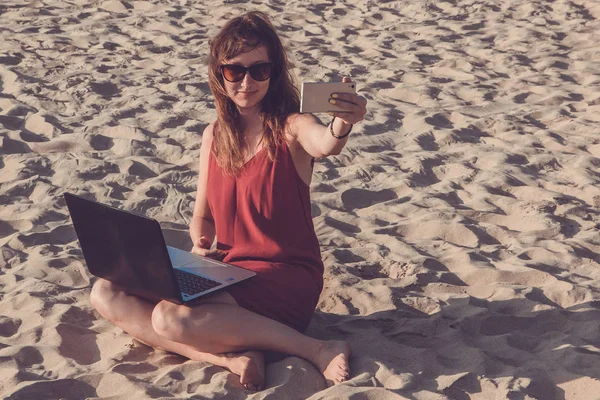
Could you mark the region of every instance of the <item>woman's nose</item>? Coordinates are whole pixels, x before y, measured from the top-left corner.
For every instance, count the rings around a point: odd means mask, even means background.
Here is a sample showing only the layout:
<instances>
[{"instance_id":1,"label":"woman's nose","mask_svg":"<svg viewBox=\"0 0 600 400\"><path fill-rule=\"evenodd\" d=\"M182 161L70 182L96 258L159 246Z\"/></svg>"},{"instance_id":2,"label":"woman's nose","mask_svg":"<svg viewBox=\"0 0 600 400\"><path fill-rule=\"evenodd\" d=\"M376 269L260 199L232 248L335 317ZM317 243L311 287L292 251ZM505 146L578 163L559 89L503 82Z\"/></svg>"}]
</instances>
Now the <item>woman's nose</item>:
<instances>
[{"instance_id":1,"label":"woman's nose","mask_svg":"<svg viewBox=\"0 0 600 400\"><path fill-rule=\"evenodd\" d=\"M247 87L255 83L255 81L251 76L249 71L246 71L246 73L244 77L241 82L241 83L243 87Z\"/></svg>"}]
</instances>

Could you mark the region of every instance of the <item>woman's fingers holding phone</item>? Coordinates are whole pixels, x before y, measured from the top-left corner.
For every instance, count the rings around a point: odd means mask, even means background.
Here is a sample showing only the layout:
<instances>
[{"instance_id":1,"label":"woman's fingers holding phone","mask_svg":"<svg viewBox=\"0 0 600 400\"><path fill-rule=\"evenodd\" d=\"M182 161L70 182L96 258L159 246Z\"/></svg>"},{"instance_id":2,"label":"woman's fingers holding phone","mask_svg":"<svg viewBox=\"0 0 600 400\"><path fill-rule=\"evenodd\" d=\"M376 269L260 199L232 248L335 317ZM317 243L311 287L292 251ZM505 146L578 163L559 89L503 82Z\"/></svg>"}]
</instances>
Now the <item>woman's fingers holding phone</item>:
<instances>
[{"instance_id":1,"label":"woman's fingers holding phone","mask_svg":"<svg viewBox=\"0 0 600 400\"><path fill-rule=\"evenodd\" d=\"M366 99L360 95L349 93L332 93L330 99L329 98L330 103L339 105L342 108L345 103L360 106L366 105Z\"/></svg>"},{"instance_id":2,"label":"woman's fingers holding phone","mask_svg":"<svg viewBox=\"0 0 600 400\"><path fill-rule=\"evenodd\" d=\"M363 98L355 93L345 93L332 93L331 95L330 102L334 102L331 104L336 104L337 101L349 103L357 105L361 104L362 100L365 100L365 105L367 100ZM345 83L352 83L351 77L345 76L341 79ZM351 88L355 88L354 84ZM340 103L339 106L343 107Z\"/></svg>"},{"instance_id":3,"label":"woman's fingers holding phone","mask_svg":"<svg viewBox=\"0 0 600 400\"><path fill-rule=\"evenodd\" d=\"M367 102L366 98L355 93L332 93L329 99L330 104L336 105L338 107L346 111L339 111L331 112L328 114L342 120L348 124L354 124L364 119L364 115L366 114L366 106ZM348 83L352 82L351 78L347 76L344 76L341 82Z\"/></svg>"},{"instance_id":4,"label":"woman's fingers holding phone","mask_svg":"<svg viewBox=\"0 0 600 400\"><path fill-rule=\"evenodd\" d=\"M363 97L355 94L343 93L334 93L330 99L330 103L335 105L347 111L330 112L329 114L343 120L349 124L354 124L364 119L364 115L366 114L366 108L367 100Z\"/></svg>"}]
</instances>

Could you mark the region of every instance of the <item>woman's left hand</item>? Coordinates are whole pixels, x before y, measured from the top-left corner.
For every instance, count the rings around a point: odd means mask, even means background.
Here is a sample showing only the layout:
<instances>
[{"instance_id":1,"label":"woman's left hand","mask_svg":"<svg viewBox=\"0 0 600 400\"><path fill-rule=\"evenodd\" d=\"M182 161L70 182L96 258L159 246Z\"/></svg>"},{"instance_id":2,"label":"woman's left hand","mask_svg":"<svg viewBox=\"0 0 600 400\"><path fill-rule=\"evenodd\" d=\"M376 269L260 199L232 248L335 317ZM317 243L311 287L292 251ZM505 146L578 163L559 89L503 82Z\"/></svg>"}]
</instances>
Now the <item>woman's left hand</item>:
<instances>
[{"instance_id":1,"label":"woman's left hand","mask_svg":"<svg viewBox=\"0 0 600 400\"><path fill-rule=\"evenodd\" d=\"M344 93L333 93L331 98L329 99L330 103L349 111L330 112L329 115L333 116L343 121L347 124L351 124L353 125L358 122L363 120L366 113L366 108L367 100L363 97L356 94ZM343 77L343 82L352 82L349 77Z\"/></svg>"}]
</instances>

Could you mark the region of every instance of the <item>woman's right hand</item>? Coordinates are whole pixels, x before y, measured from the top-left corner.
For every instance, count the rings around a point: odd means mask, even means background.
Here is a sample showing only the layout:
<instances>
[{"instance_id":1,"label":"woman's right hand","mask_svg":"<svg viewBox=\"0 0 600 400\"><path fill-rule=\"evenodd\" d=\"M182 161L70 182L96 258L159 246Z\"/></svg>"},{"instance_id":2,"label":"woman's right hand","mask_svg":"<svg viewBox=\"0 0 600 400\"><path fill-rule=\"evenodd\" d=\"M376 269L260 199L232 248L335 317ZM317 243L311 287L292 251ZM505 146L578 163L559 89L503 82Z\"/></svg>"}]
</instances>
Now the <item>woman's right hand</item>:
<instances>
[{"instance_id":1,"label":"woman's right hand","mask_svg":"<svg viewBox=\"0 0 600 400\"><path fill-rule=\"evenodd\" d=\"M225 257L226 253L221 250L216 249L210 250L211 244L205 236L202 236L194 245L191 251L191 253L215 259L220 261Z\"/></svg>"}]
</instances>

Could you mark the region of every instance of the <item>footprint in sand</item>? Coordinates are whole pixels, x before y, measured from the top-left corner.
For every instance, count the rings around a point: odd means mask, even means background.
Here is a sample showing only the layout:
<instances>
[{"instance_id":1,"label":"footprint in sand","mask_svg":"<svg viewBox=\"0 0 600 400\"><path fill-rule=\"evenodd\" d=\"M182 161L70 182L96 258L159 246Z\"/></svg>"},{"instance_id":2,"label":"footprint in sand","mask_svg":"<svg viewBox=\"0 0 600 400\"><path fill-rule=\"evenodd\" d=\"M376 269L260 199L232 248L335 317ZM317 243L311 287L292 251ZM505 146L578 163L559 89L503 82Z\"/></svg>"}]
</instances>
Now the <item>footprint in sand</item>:
<instances>
[{"instance_id":1,"label":"footprint in sand","mask_svg":"<svg viewBox=\"0 0 600 400\"><path fill-rule=\"evenodd\" d=\"M452 122L447 118L447 116L441 113L437 113L430 117L425 118L425 122L437 128L451 128L454 126Z\"/></svg>"},{"instance_id":2,"label":"footprint in sand","mask_svg":"<svg viewBox=\"0 0 600 400\"><path fill-rule=\"evenodd\" d=\"M1 56L0 59L0 64L6 65L13 66L20 64L24 57L21 53L14 53L14 56L9 55Z\"/></svg>"},{"instance_id":3,"label":"footprint in sand","mask_svg":"<svg viewBox=\"0 0 600 400\"><path fill-rule=\"evenodd\" d=\"M336 249L333 253L339 263L343 264L352 263L362 262L366 260L365 259L355 254L351 251L343 249Z\"/></svg>"},{"instance_id":4,"label":"footprint in sand","mask_svg":"<svg viewBox=\"0 0 600 400\"><path fill-rule=\"evenodd\" d=\"M105 99L110 99L115 96L121 92L117 85L111 82L91 82L90 85L92 91L101 96Z\"/></svg>"},{"instance_id":5,"label":"footprint in sand","mask_svg":"<svg viewBox=\"0 0 600 400\"><path fill-rule=\"evenodd\" d=\"M143 362L139 363L119 364L112 368L112 371L124 375L129 376L127 375L143 374L156 371L158 370L158 367L148 363ZM170 374L169 375L173 374L173 370ZM172 376L169 378L173 378Z\"/></svg>"},{"instance_id":6,"label":"footprint in sand","mask_svg":"<svg viewBox=\"0 0 600 400\"><path fill-rule=\"evenodd\" d=\"M421 134L415 138L415 140L420 147L424 150L429 151L437 151L439 150L439 146L436 142L435 136L430 132L426 132L428 133Z\"/></svg>"},{"instance_id":7,"label":"footprint in sand","mask_svg":"<svg viewBox=\"0 0 600 400\"><path fill-rule=\"evenodd\" d=\"M60 323L55 327L62 340L58 348L59 355L72 359L82 365L88 365L96 363L101 359L97 341L97 334L95 331L78 326L64 323ZM81 349L87 349L82 352Z\"/></svg>"},{"instance_id":8,"label":"footprint in sand","mask_svg":"<svg viewBox=\"0 0 600 400\"><path fill-rule=\"evenodd\" d=\"M8 337L12 336L17 333L22 323L22 320L17 318L11 318L7 316L0 316L0 336L4 337Z\"/></svg>"},{"instance_id":9,"label":"footprint in sand","mask_svg":"<svg viewBox=\"0 0 600 400\"><path fill-rule=\"evenodd\" d=\"M12 130L20 130L21 127L23 123L22 119L18 117L10 115L0 115L0 125L2 125L5 129Z\"/></svg>"},{"instance_id":10,"label":"footprint in sand","mask_svg":"<svg viewBox=\"0 0 600 400\"><path fill-rule=\"evenodd\" d=\"M345 233L350 234L355 234L363 231L357 226L349 224L331 217L326 216L324 219L325 224L333 228Z\"/></svg>"},{"instance_id":11,"label":"footprint in sand","mask_svg":"<svg viewBox=\"0 0 600 400\"><path fill-rule=\"evenodd\" d=\"M397 199L398 197L394 191L390 189L385 189L378 191L373 191L362 189L353 188L345 191L342 195L342 200L346 209L361 209L369 207L375 204L380 204L387 201Z\"/></svg>"},{"instance_id":12,"label":"footprint in sand","mask_svg":"<svg viewBox=\"0 0 600 400\"><path fill-rule=\"evenodd\" d=\"M389 275L383 272L382 273L383 269L381 265L375 264L377 265L367 265L354 267L348 266L346 267L348 272L360 278L365 280L369 280L383 278L389 278Z\"/></svg>"},{"instance_id":13,"label":"footprint in sand","mask_svg":"<svg viewBox=\"0 0 600 400\"><path fill-rule=\"evenodd\" d=\"M11 355L17 363L21 369L37 364L41 364L44 360L43 356L37 348L30 346L21 347L15 354Z\"/></svg>"},{"instance_id":14,"label":"footprint in sand","mask_svg":"<svg viewBox=\"0 0 600 400\"><path fill-rule=\"evenodd\" d=\"M54 377L50 380L34 382L17 390L10 395L9 399L35 399L48 398L49 393L68 393L68 397L63 398L74 398L80 399L93 398L97 398L98 394L95 388L89 384L76 379L58 379ZM20 370L19 375L28 375ZM54 397L52 398L62 398L64 396ZM33 375L30 379L35 377Z\"/></svg>"},{"instance_id":15,"label":"footprint in sand","mask_svg":"<svg viewBox=\"0 0 600 400\"><path fill-rule=\"evenodd\" d=\"M139 162L132 160L125 160L120 167L121 171L126 171L129 175L133 175L138 176L145 179L153 178L159 176L147 166Z\"/></svg>"},{"instance_id":16,"label":"footprint in sand","mask_svg":"<svg viewBox=\"0 0 600 400\"><path fill-rule=\"evenodd\" d=\"M14 233L19 231L18 230L14 228L12 224L4 222L5 221L0 221L0 238L9 236Z\"/></svg>"},{"instance_id":17,"label":"footprint in sand","mask_svg":"<svg viewBox=\"0 0 600 400\"><path fill-rule=\"evenodd\" d=\"M59 226L53 229L49 232L25 234L19 234L18 239L26 246L32 246L41 245L49 243L52 243L56 245L63 245L71 243L77 239L74 231L71 226L63 226Z\"/></svg>"},{"instance_id":18,"label":"footprint in sand","mask_svg":"<svg viewBox=\"0 0 600 400\"><path fill-rule=\"evenodd\" d=\"M90 145L94 150L99 151L103 151L111 149L114 145L114 142L112 138L97 134L96 134L89 137L89 141Z\"/></svg>"},{"instance_id":19,"label":"footprint in sand","mask_svg":"<svg viewBox=\"0 0 600 400\"><path fill-rule=\"evenodd\" d=\"M32 149L27 144L20 141L14 140L6 136L0 136L0 154L20 154L31 153Z\"/></svg>"}]
</instances>

